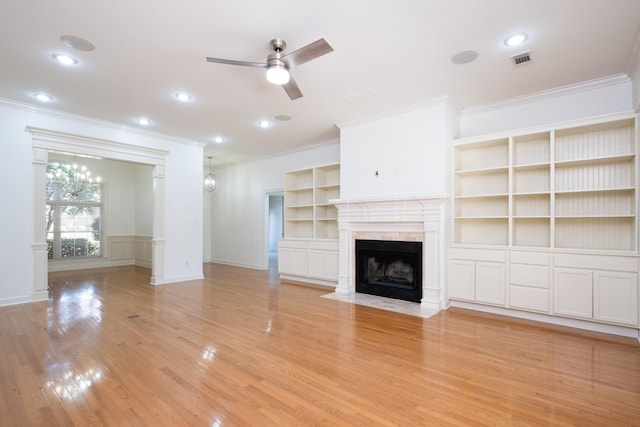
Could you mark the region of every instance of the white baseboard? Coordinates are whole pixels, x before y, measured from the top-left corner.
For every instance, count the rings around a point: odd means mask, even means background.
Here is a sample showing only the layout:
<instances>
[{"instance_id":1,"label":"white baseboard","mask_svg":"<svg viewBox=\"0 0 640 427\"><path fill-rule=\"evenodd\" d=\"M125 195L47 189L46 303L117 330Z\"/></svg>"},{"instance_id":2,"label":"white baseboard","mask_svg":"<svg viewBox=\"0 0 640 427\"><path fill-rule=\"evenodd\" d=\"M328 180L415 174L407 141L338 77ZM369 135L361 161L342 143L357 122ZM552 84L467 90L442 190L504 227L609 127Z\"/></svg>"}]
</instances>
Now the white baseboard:
<instances>
[{"instance_id":1,"label":"white baseboard","mask_svg":"<svg viewBox=\"0 0 640 427\"><path fill-rule=\"evenodd\" d=\"M507 316L521 319L530 320L557 325L592 331L639 339L640 341L640 331L638 328L612 325L574 319L517 310L458 301L450 300L448 306L463 308L488 313Z\"/></svg>"},{"instance_id":2,"label":"white baseboard","mask_svg":"<svg viewBox=\"0 0 640 427\"><path fill-rule=\"evenodd\" d=\"M5 306L15 305L34 302L33 301L32 296L28 296L12 297L8 298L4 298L0 299L0 307Z\"/></svg>"}]
</instances>

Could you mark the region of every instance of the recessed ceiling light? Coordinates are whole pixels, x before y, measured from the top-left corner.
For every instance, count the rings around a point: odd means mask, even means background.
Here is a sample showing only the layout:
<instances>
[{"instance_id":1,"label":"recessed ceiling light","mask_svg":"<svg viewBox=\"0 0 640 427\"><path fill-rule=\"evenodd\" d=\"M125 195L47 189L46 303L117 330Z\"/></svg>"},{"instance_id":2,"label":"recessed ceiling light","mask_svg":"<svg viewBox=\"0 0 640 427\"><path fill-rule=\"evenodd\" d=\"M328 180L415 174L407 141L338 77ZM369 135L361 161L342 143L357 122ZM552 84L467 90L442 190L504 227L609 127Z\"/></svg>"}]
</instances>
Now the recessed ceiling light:
<instances>
[{"instance_id":1,"label":"recessed ceiling light","mask_svg":"<svg viewBox=\"0 0 640 427\"><path fill-rule=\"evenodd\" d=\"M187 102L191 100L192 99L191 95L188 94L183 92L179 92L181 93L176 93L175 97L180 101L183 102Z\"/></svg>"},{"instance_id":2,"label":"recessed ceiling light","mask_svg":"<svg viewBox=\"0 0 640 427\"><path fill-rule=\"evenodd\" d=\"M217 136L211 139L216 143L223 143L225 141L223 137L219 136Z\"/></svg>"},{"instance_id":3,"label":"recessed ceiling light","mask_svg":"<svg viewBox=\"0 0 640 427\"><path fill-rule=\"evenodd\" d=\"M70 56L62 54L53 54L52 56L54 59L62 64L67 65L73 65L77 63L78 61L74 58Z\"/></svg>"},{"instance_id":4,"label":"recessed ceiling light","mask_svg":"<svg viewBox=\"0 0 640 427\"><path fill-rule=\"evenodd\" d=\"M36 93L38 94L34 94L34 96L38 101L45 102L49 102L53 100L54 99L50 96L46 94L42 93Z\"/></svg>"},{"instance_id":5,"label":"recessed ceiling light","mask_svg":"<svg viewBox=\"0 0 640 427\"><path fill-rule=\"evenodd\" d=\"M147 126L151 124L151 121L149 119L145 118L139 118L137 121L137 123L143 126Z\"/></svg>"},{"instance_id":6,"label":"recessed ceiling light","mask_svg":"<svg viewBox=\"0 0 640 427\"><path fill-rule=\"evenodd\" d=\"M258 122L258 126L262 128L267 128L271 127L271 122L270 122L267 120L262 120Z\"/></svg>"},{"instance_id":7,"label":"recessed ceiling light","mask_svg":"<svg viewBox=\"0 0 640 427\"><path fill-rule=\"evenodd\" d=\"M287 121L291 120L291 117L287 115L278 115L274 117L276 120L283 121Z\"/></svg>"},{"instance_id":8,"label":"recessed ceiling light","mask_svg":"<svg viewBox=\"0 0 640 427\"><path fill-rule=\"evenodd\" d=\"M523 32L522 32L511 35L504 40L504 44L507 46L511 47L520 45L526 41L528 37L528 34Z\"/></svg>"},{"instance_id":9,"label":"recessed ceiling light","mask_svg":"<svg viewBox=\"0 0 640 427\"><path fill-rule=\"evenodd\" d=\"M65 45L76 50L88 52L89 51L93 51L95 48L93 44L87 40L76 36L70 35L64 35L59 38Z\"/></svg>"},{"instance_id":10,"label":"recessed ceiling light","mask_svg":"<svg viewBox=\"0 0 640 427\"><path fill-rule=\"evenodd\" d=\"M477 51L471 50L467 50L458 53L452 56L451 61L455 64L465 64L473 61L478 58L479 55Z\"/></svg>"}]
</instances>

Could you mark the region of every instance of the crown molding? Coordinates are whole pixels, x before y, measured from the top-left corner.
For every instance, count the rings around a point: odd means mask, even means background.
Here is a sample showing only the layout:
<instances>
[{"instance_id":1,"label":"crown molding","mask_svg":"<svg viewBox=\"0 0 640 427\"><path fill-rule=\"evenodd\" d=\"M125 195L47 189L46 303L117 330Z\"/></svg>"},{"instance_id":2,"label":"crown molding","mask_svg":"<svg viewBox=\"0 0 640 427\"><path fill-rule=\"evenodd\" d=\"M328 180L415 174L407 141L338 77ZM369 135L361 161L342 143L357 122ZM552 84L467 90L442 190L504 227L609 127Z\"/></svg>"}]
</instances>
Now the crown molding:
<instances>
[{"instance_id":1,"label":"crown molding","mask_svg":"<svg viewBox=\"0 0 640 427\"><path fill-rule=\"evenodd\" d=\"M640 26L636 33L629 56L627 62L625 69L625 73L631 78L638 72L640 72Z\"/></svg>"},{"instance_id":2,"label":"crown molding","mask_svg":"<svg viewBox=\"0 0 640 427\"><path fill-rule=\"evenodd\" d=\"M95 118L39 106L31 104L4 98L0 98L0 107L3 106L12 109L59 119L72 121L84 124L91 124L111 130L122 131L142 136L157 138L182 144L195 145L203 148L207 143L175 137L157 132L149 131L126 125Z\"/></svg>"},{"instance_id":3,"label":"crown molding","mask_svg":"<svg viewBox=\"0 0 640 427\"><path fill-rule=\"evenodd\" d=\"M380 113L338 124L336 126L341 129L368 123L400 114L416 111L426 107L442 104L444 105L448 105L456 111L461 112L459 106L448 96L443 96L434 98L418 103Z\"/></svg>"},{"instance_id":4,"label":"crown molding","mask_svg":"<svg viewBox=\"0 0 640 427\"><path fill-rule=\"evenodd\" d=\"M625 74L619 74L611 76L560 87L531 94L507 99L502 101L477 107L468 108L463 110L461 114L480 114L528 104L534 102L547 100L555 98L606 87L630 83L630 78Z\"/></svg>"}]
</instances>

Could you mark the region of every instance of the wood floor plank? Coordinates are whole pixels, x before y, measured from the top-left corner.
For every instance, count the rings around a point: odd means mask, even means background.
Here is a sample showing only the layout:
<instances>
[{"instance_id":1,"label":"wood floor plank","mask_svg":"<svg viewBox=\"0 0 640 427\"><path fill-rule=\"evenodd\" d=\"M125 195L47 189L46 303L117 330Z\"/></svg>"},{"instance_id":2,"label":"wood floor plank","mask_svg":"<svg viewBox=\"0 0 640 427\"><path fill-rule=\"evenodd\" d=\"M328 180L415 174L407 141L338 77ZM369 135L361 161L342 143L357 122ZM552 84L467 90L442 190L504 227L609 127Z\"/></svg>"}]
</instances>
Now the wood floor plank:
<instances>
[{"instance_id":1,"label":"wood floor plank","mask_svg":"<svg viewBox=\"0 0 640 427\"><path fill-rule=\"evenodd\" d=\"M640 426L640 346L637 341L451 308L427 319L321 298L326 290L279 282L275 271L259 271L214 264L204 264L205 279L159 286L149 286L149 270L131 267L51 273L49 301L0 308L0 426L307 426Z\"/></svg>"}]
</instances>

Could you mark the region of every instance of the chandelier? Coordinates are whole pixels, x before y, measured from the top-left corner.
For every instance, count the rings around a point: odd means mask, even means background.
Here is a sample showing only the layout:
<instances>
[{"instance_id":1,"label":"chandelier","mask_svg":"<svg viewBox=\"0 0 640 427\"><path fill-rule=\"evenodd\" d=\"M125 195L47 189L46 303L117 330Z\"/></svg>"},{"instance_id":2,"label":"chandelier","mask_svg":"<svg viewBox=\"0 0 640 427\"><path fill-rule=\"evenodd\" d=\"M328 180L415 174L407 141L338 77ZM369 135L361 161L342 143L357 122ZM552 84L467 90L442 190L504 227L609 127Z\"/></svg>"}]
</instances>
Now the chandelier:
<instances>
[{"instance_id":1,"label":"chandelier","mask_svg":"<svg viewBox=\"0 0 640 427\"><path fill-rule=\"evenodd\" d=\"M78 199L81 195L89 190L93 190L94 185L101 183L101 178L96 176L95 181L91 176L91 172L84 166L79 166L75 163L71 164L53 162L47 164L47 169L48 187L53 192L57 192L62 197L66 199Z\"/></svg>"},{"instance_id":2,"label":"chandelier","mask_svg":"<svg viewBox=\"0 0 640 427\"><path fill-rule=\"evenodd\" d=\"M218 181L217 176L211 173L211 161L212 157L208 155L208 175L206 175L204 182L204 186L207 191L209 192L213 192L217 191L218 187Z\"/></svg>"}]
</instances>

